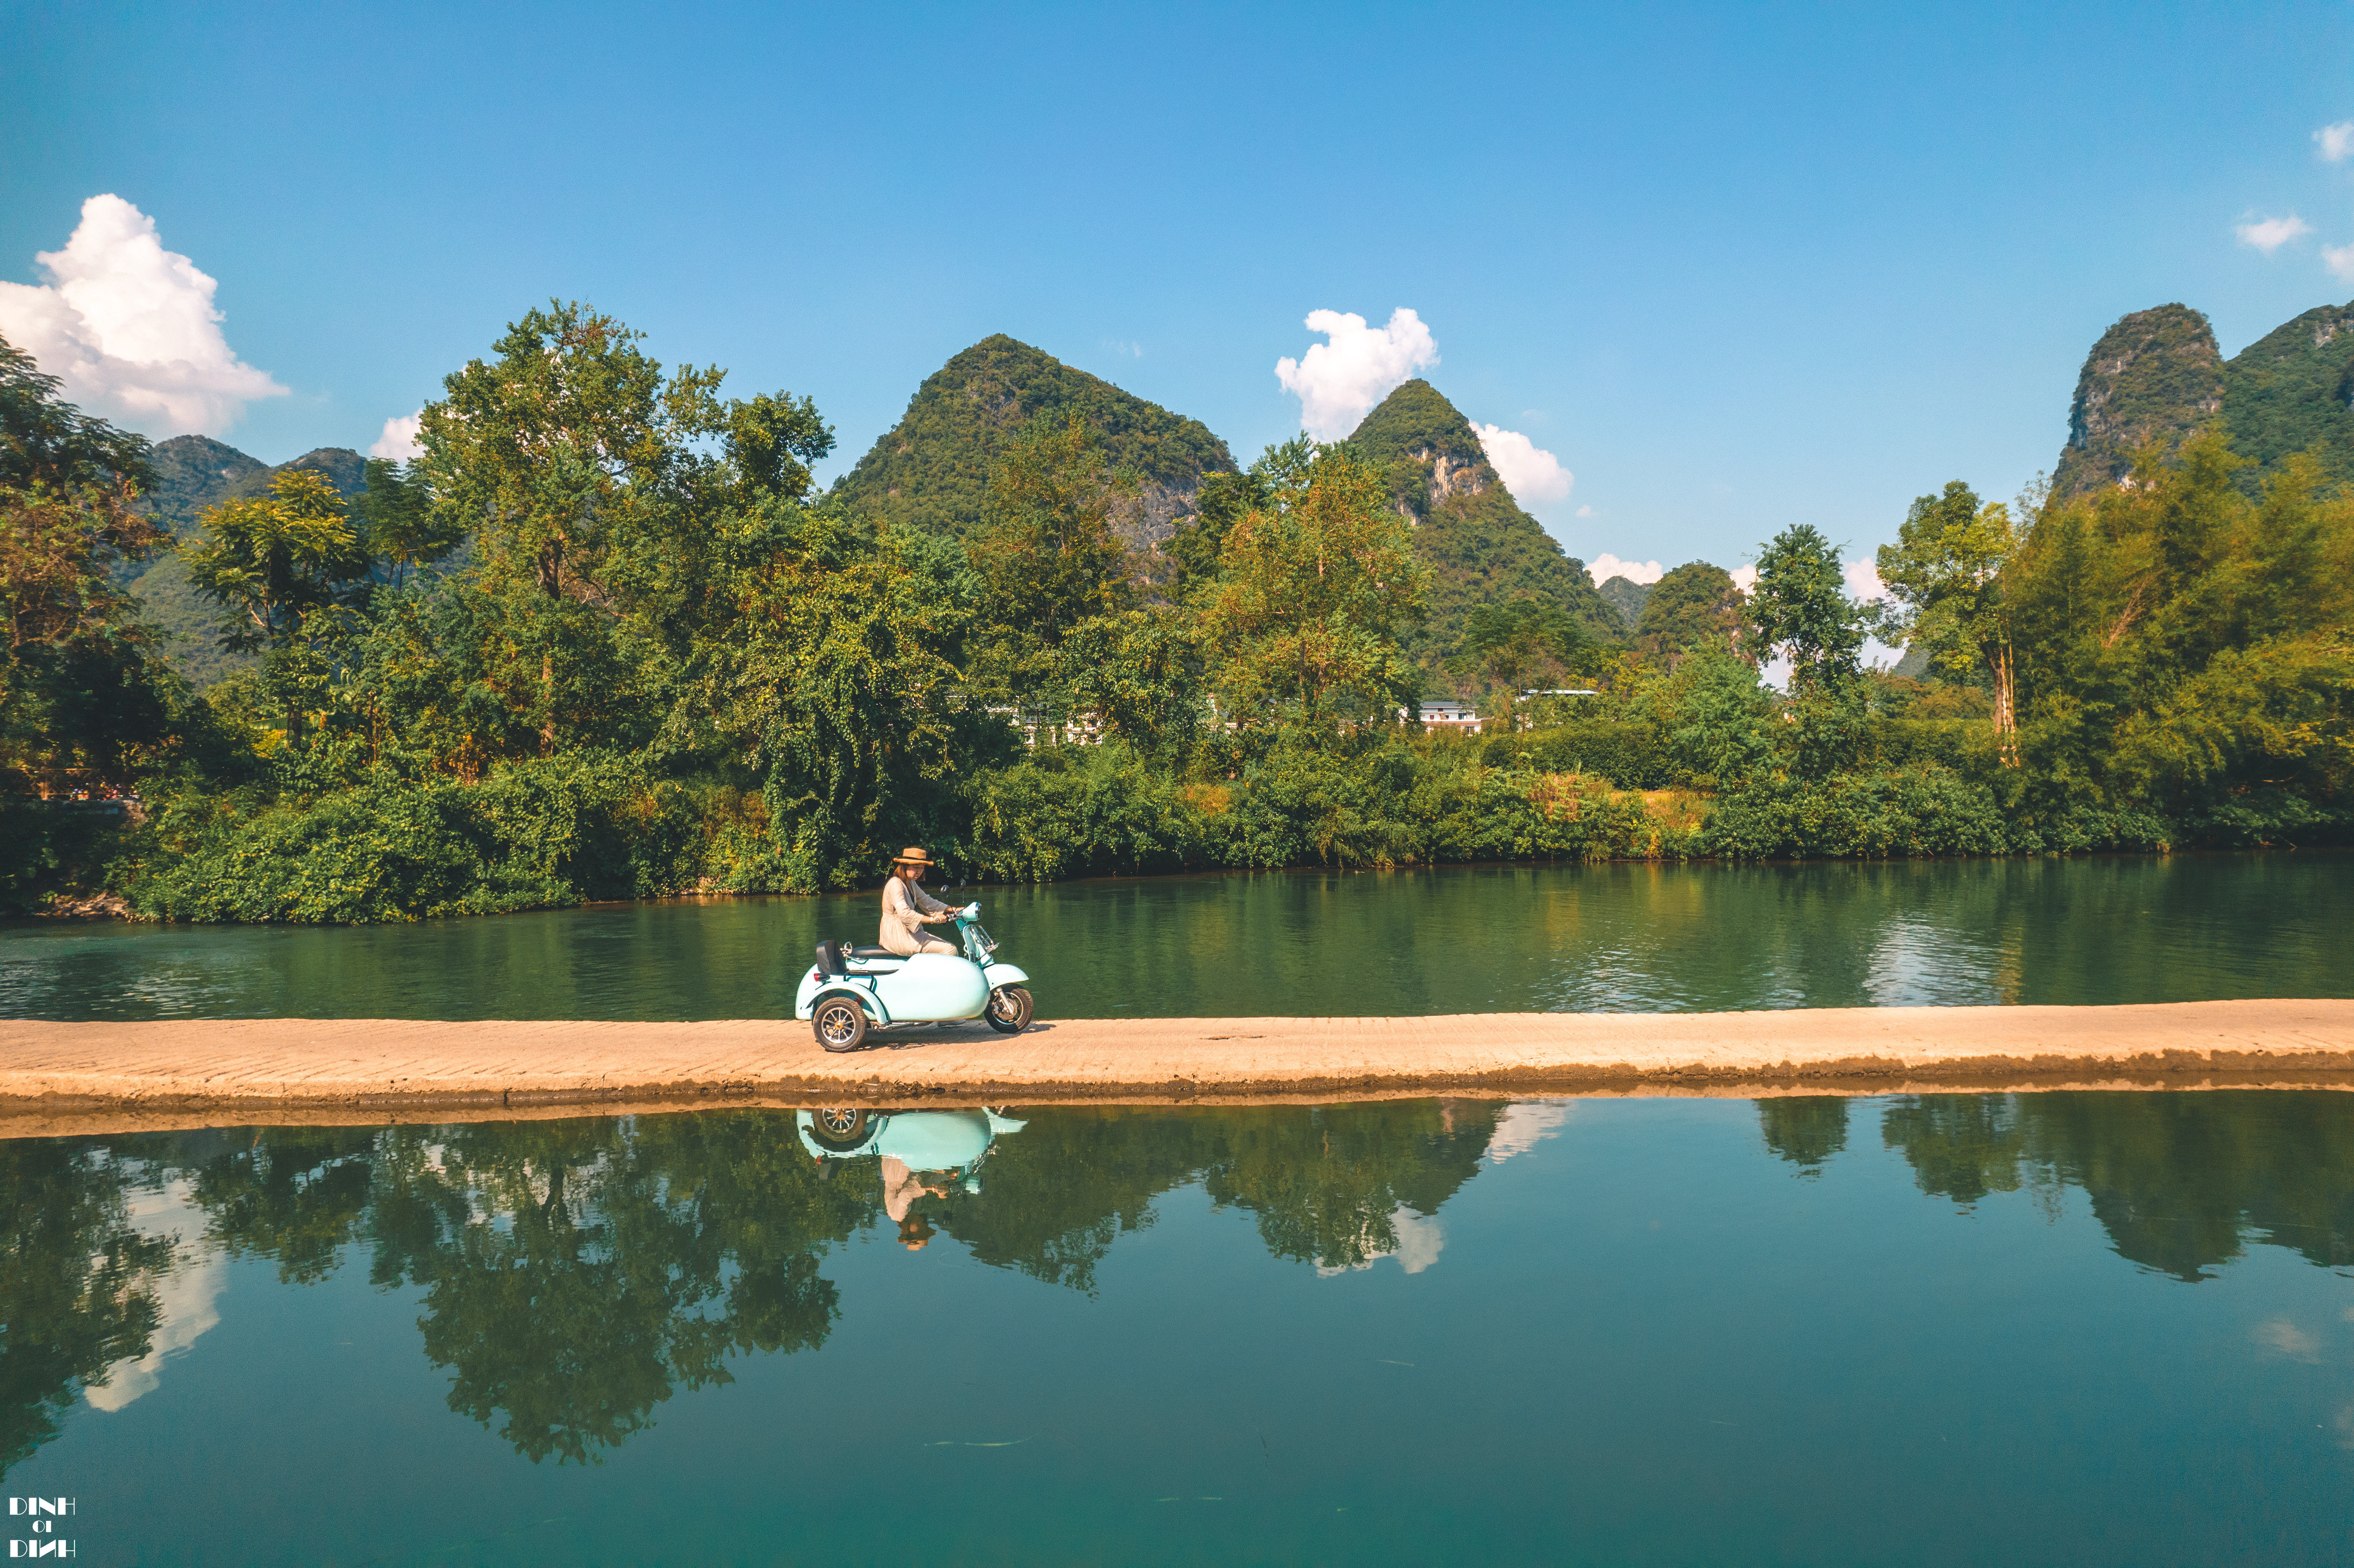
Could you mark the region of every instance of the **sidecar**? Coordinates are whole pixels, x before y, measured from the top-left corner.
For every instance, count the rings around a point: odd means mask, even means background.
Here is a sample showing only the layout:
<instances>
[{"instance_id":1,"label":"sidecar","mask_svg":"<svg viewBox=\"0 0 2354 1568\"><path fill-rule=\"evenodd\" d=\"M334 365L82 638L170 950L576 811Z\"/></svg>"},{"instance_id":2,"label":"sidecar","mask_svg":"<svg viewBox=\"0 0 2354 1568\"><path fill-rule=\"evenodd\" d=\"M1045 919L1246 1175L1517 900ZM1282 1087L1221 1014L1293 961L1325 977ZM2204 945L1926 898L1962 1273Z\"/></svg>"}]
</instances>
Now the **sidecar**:
<instances>
[{"instance_id":1,"label":"sidecar","mask_svg":"<svg viewBox=\"0 0 2354 1568\"><path fill-rule=\"evenodd\" d=\"M904 957L879 947L852 947L832 940L817 944L815 965L803 974L796 993L796 1017L811 1022L820 1043L828 1051L850 1051L862 1044L869 1028L983 1019L1002 1033L1018 1033L1031 1022L1033 1006L1023 969L994 959L995 944L973 920L958 919L963 955L930 952Z\"/></svg>"},{"instance_id":2,"label":"sidecar","mask_svg":"<svg viewBox=\"0 0 2354 1568\"><path fill-rule=\"evenodd\" d=\"M854 1107L829 1107L796 1112L796 1128L803 1147L817 1159L850 1159L871 1155L896 1156L912 1171L950 1171L968 1182L1000 1135L1020 1130L1026 1123L989 1109L890 1112Z\"/></svg>"}]
</instances>

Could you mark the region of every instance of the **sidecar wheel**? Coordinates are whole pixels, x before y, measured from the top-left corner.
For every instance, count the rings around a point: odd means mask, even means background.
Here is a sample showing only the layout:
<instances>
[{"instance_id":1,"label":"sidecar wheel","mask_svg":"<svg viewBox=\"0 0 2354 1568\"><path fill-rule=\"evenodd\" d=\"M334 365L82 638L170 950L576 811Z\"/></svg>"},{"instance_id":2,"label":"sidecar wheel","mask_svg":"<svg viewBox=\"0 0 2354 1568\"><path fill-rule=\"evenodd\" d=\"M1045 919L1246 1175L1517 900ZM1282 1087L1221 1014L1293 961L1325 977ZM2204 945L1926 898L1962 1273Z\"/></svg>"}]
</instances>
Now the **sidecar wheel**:
<instances>
[{"instance_id":1,"label":"sidecar wheel","mask_svg":"<svg viewBox=\"0 0 2354 1568\"><path fill-rule=\"evenodd\" d=\"M1034 1016L1034 1000L1026 989L1019 986L1003 986L991 992L985 1016L990 1026L998 1032L1010 1034L1020 1033L1031 1023Z\"/></svg>"},{"instance_id":2,"label":"sidecar wheel","mask_svg":"<svg viewBox=\"0 0 2354 1568\"><path fill-rule=\"evenodd\" d=\"M811 1139L828 1151L841 1153L854 1150L866 1141L874 1130L875 1114L863 1109L851 1107L827 1107L812 1112L811 1133Z\"/></svg>"},{"instance_id":3,"label":"sidecar wheel","mask_svg":"<svg viewBox=\"0 0 2354 1568\"><path fill-rule=\"evenodd\" d=\"M833 1053L854 1052L864 1043L868 1023L863 1008L852 999L838 995L822 999L812 1012L812 1026L815 1038L824 1050Z\"/></svg>"}]
</instances>

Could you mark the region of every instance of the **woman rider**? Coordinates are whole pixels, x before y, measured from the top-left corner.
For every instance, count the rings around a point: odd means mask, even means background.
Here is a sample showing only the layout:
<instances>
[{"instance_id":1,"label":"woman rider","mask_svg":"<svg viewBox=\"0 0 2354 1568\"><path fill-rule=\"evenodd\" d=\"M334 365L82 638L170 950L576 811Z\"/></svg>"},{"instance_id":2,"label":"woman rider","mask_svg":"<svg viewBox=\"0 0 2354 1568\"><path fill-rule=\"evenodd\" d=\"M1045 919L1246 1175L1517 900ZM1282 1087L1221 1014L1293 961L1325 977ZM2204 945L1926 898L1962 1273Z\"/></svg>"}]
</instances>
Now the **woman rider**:
<instances>
[{"instance_id":1,"label":"woman rider","mask_svg":"<svg viewBox=\"0 0 2354 1568\"><path fill-rule=\"evenodd\" d=\"M952 919L956 912L926 892L921 885L922 875L935 864L925 848L910 846L893 861L893 874L884 889L879 944L895 954L910 955L926 952L956 954L958 948L923 930L923 926Z\"/></svg>"}]
</instances>

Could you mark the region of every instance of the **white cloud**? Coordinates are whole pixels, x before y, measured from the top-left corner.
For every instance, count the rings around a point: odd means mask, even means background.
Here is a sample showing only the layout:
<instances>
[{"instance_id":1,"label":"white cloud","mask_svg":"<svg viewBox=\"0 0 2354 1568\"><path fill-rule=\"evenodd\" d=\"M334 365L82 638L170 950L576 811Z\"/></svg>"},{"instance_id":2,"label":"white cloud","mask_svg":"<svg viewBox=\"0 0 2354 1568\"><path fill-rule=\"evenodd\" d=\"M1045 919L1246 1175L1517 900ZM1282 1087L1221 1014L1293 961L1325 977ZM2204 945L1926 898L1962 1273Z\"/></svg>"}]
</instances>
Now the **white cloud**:
<instances>
[{"instance_id":1,"label":"white cloud","mask_svg":"<svg viewBox=\"0 0 2354 1568\"><path fill-rule=\"evenodd\" d=\"M1753 564L1734 567L1729 574L1739 589L1746 596L1753 588L1758 576L1758 568Z\"/></svg>"},{"instance_id":2,"label":"white cloud","mask_svg":"<svg viewBox=\"0 0 2354 1568\"><path fill-rule=\"evenodd\" d=\"M1888 590L1879 576L1874 559L1867 557L1843 564L1843 575L1849 594L1859 601L1870 601L1888 598Z\"/></svg>"},{"instance_id":3,"label":"white cloud","mask_svg":"<svg viewBox=\"0 0 2354 1568\"><path fill-rule=\"evenodd\" d=\"M193 1183L175 1181L162 1192L135 1197L128 1207L131 1224L144 1238L171 1242L175 1255L173 1266L154 1282L157 1320L142 1357L117 1360L84 1385L84 1397L93 1408L109 1414L120 1411L159 1386L163 1372L220 1321L217 1303L227 1283L226 1259L204 1250L205 1213L193 1199Z\"/></svg>"},{"instance_id":4,"label":"white cloud","mask_svg":"<svg viewBox=\"0 0 2354 1568\"><path fill-rule=\"evenodd\" d=\"M1129 340L1108 340L1103 341L1102 346L1108 351L1118 356L1140 359L1144 356L1144 349L1140 342Z\"/></svg>"},{"instance_id":5,"label":"white cloud","mask_svg":"<svg viewBox=\"0 0 2354 1568\"><path fill-rule=\"evenodd\" d=\"M2295 213L2285 217L2270 218L2236 225L2235 231L2241 242L2269 255L2289 241L2312 232L2311 226Z\"/></svg>"},{"instance_id":6,"label":"white cloud","mask_svg":"<svg viewBox=\"0 0 2354 1568\"><path fill-rule=\"evenodd\" d=\"M1575 515L1580 517L1590 517L1596 514L1595 508L1589 504L1581 504L1576 510Z\"/></svg>"},{"instance_id":7,"label":"white cloud","mask_svg":"<svg viewBox=\"0 0 2354 1568\"><path fill-rule=\"evenodd\" d=\"M1655 584L1664 574L1663 565L1658 560L1644 562L1626 561L1606 552L1588 564L1586 568L1597 587L1613 577L1621 576L1637 584Z\"/></svg>"},{"instance_id":8,"label":"white cloud","mask_svg":"<svg viewBox=\"0 0 2354 1568\"><path fill-rule=\"evenodd\" d=\"M2342 247L2326 248L2321 251L2322 260L2330 271L2341 281L2354 282L2354 244Z\"/></svg>"},{"instance_id":9,"label":"white cloud","mask_svg":"<svg viewBox=\"0 0 2354 1568\"><path fill-rule=\"evenodd\" d=\"M415 415L387 418L380 436L368 450L372 457L399 461L411 461L422 454L418 440L421 428L421 409Z\"/></svg>"},{"instance_id":10,"label":"white cloud","mask_svg":"<svg viewBox=\"0 0 2354 1568\"><path fill-rule=\"evenodd\" d=\"M1570 1117L1571 1104L1567 1102L1511 1104L1500 1116L1485 1152L1491 1163L1500 1164L1518 1155L1532 1150L1539 1142L1554 1136Z\"/></svg>"},{"instance_id":11,"label":"white cloud","mask_svg":"<svg viewBox=\"0 0 2354 1568\"><path fill-rule=\"evenodd\" d=\"M1574 475L1563 467L1553 454L1536 447L1526 435L1476 422L1472 424L1488 458L1515 499L1525 504L1566 500L1574 484Z\"/></svg>"},{"instance_id":12,"label":"white cloud","mask_svg":"<svg viewBox=\"0 0 2354 1568\"><path fill-rule=\"evenodd\" d=\"M239 361L221 334L222 313L214 306L215 281L186 257L163 249L154 221L120 196L100 194L82 204L80 221L62 250L35 257L50 281L37 286L0 281L0 333L62 382L66 398L148 435L222 434L232 426L249 401L288 392L266 373Z\"/></svg>"},{"instance_id":13,"label":"white cloud","mask_svg":"<svg viewBox=\"0 0 2354 1568\"><path fill-rule=\"evenodd\" d=\"M1309 330L1325 334L1329 342L1311 345L1299 361L1287 356L1278 360L1275 372L1281 386L1302 399L1302 429L1320 440L1344 439L1371 408L1419 369L1436 366L1440 360L1430 331L1412 309L1398 308L1384 328L1369 328L1363 316L1319 309L1304 319Z\"/></svg>"},{"instance_id":14,"label":"white cloud","mask_svg":"<svg viewBox=\"0 0 2354 1568\"><path fill-rule=\"evenodd\" d=\"M2329 162L2342 161L2354 152L2354 119L2327 126L2314 132L2313 138L2323 159Z\"/></svg>"}]
</instances>

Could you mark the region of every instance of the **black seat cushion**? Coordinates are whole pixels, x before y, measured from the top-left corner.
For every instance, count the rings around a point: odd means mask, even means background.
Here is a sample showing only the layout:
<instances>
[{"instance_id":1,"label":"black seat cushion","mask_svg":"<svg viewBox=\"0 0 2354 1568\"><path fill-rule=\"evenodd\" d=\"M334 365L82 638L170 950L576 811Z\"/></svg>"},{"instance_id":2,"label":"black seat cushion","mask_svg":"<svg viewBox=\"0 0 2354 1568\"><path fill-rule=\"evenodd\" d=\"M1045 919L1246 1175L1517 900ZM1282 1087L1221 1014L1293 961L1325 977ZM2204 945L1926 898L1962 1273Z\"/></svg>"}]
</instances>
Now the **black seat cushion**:
<instances>
[{"instance_id":1,"label":"black seat cushion","mask_svg":"<svg viewBox=\"0 0 2354 1568\"><path fill-rule=\"evenodd\" d=\"M886 948L873 946L869 947L854 947L846 949L849 956L862 960L888 959L907 956L895 953Z\"/></svg>"}]
</instances>

